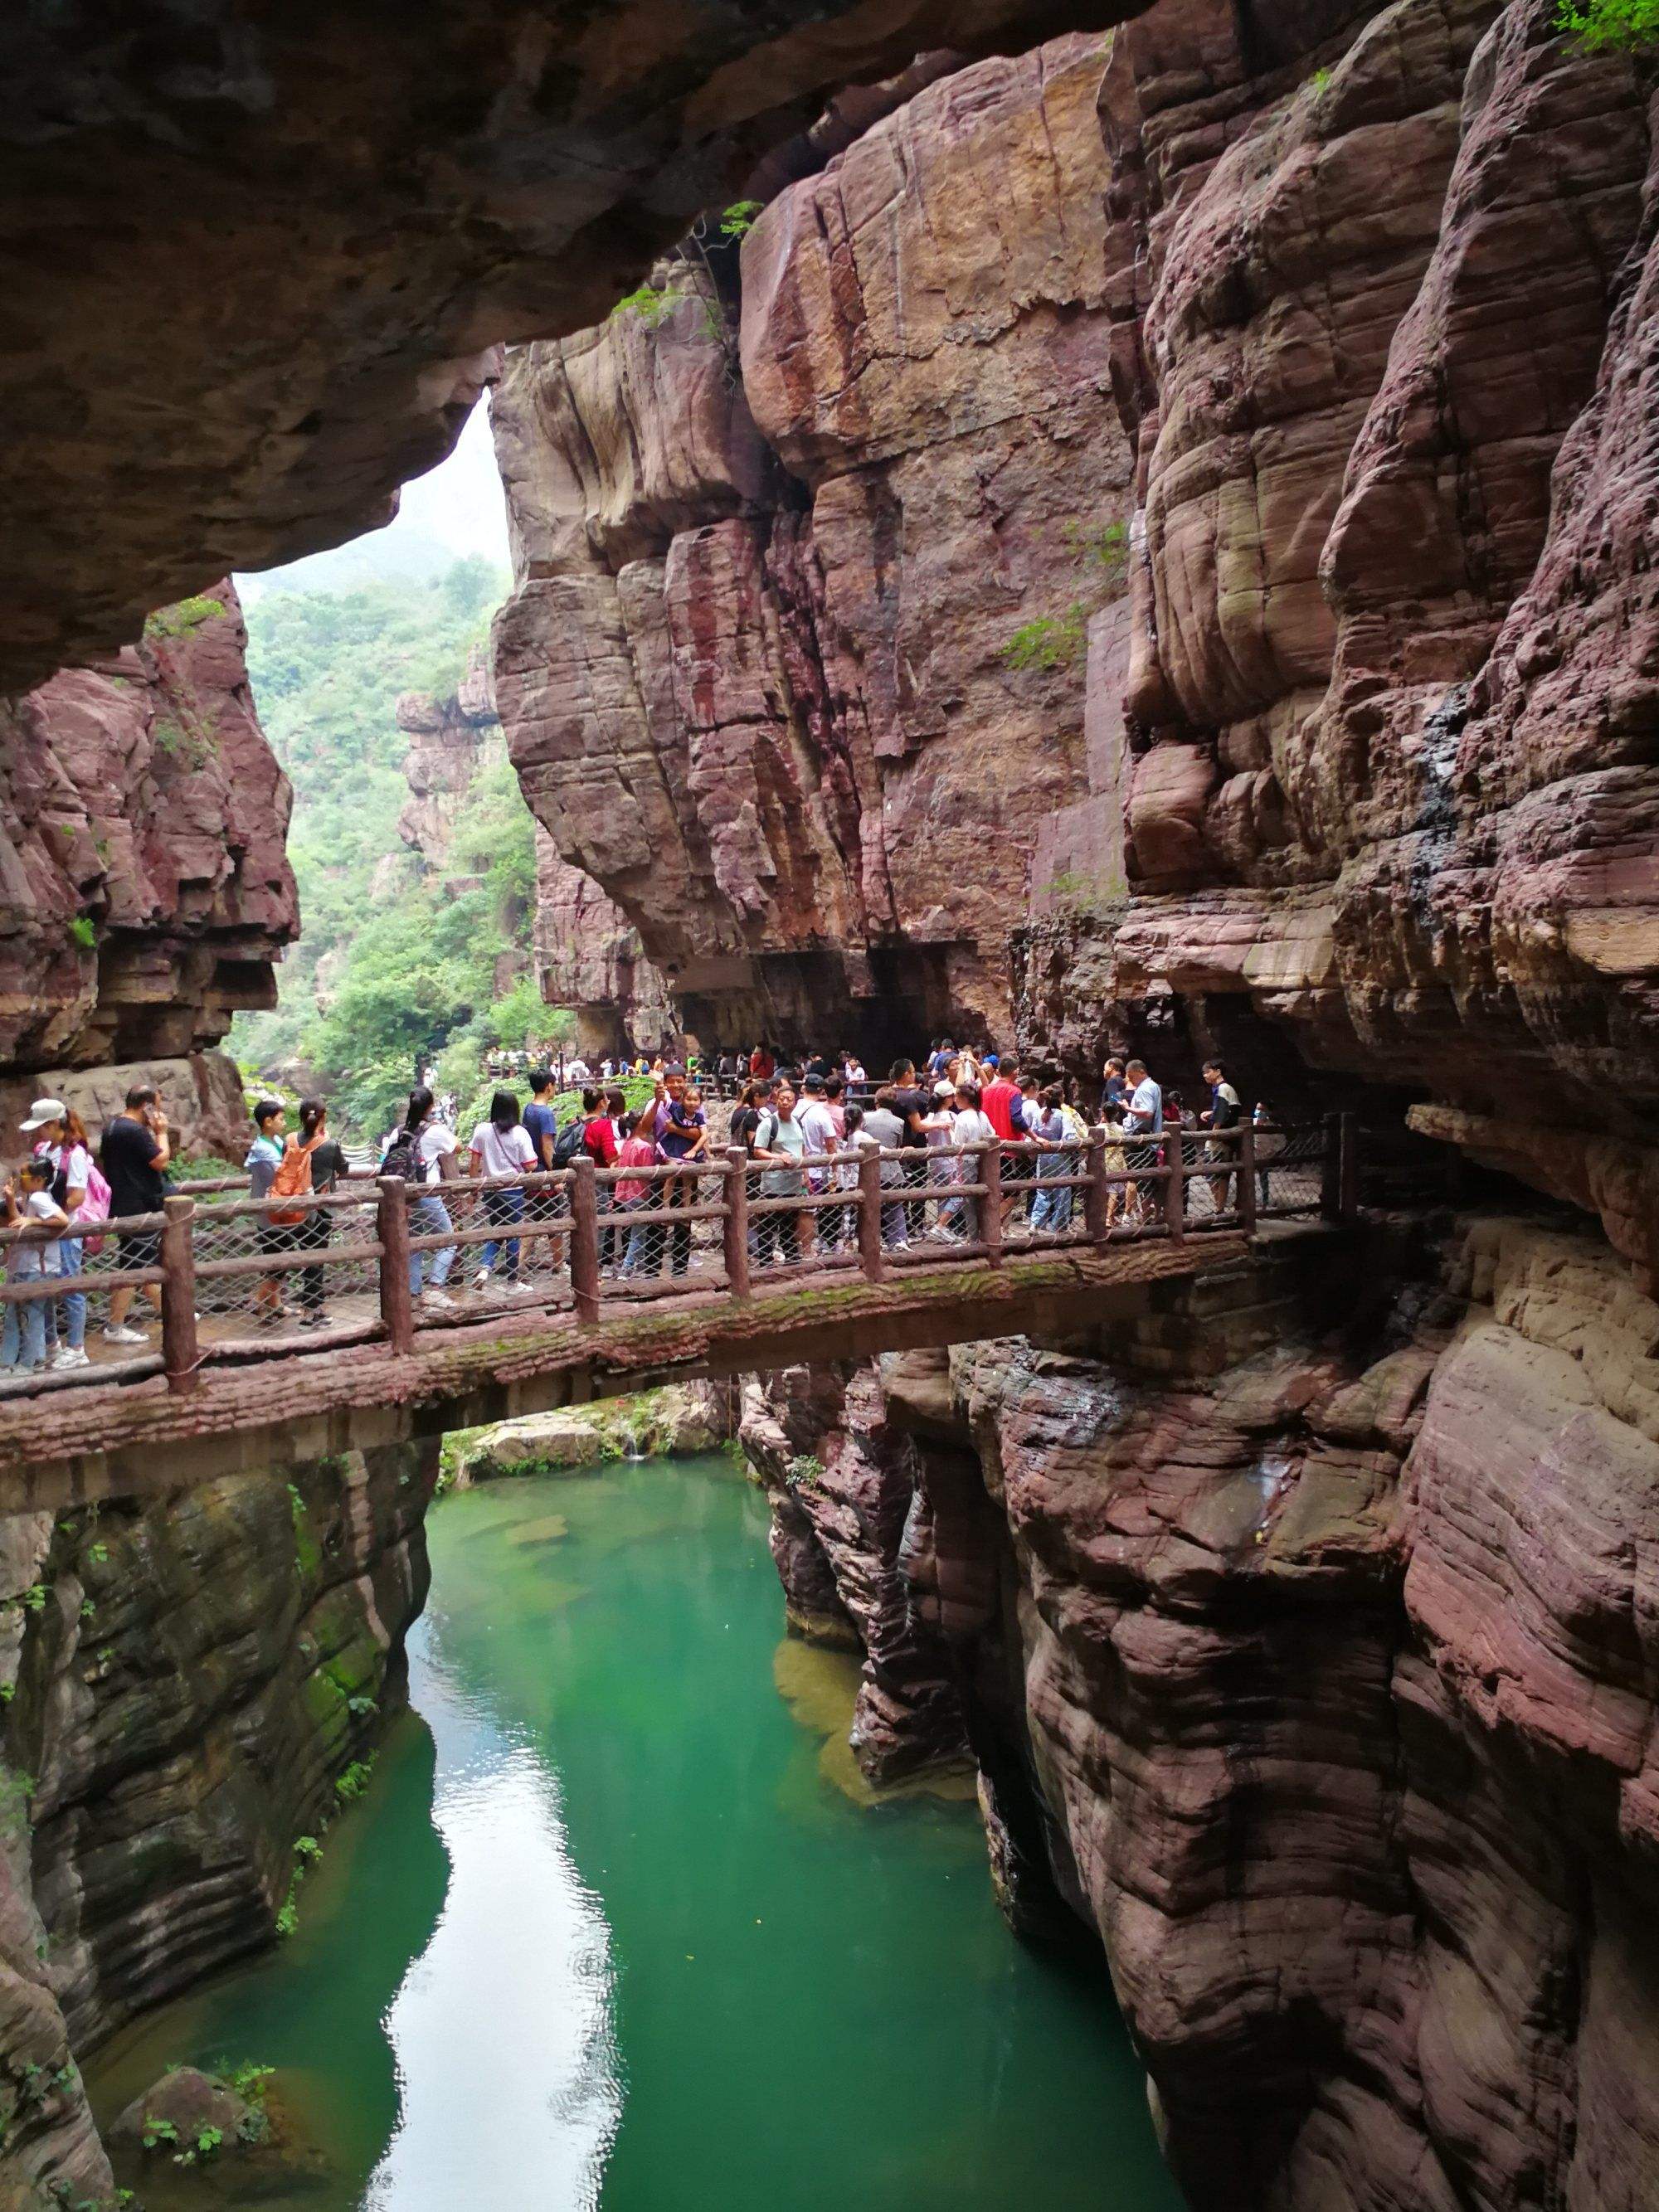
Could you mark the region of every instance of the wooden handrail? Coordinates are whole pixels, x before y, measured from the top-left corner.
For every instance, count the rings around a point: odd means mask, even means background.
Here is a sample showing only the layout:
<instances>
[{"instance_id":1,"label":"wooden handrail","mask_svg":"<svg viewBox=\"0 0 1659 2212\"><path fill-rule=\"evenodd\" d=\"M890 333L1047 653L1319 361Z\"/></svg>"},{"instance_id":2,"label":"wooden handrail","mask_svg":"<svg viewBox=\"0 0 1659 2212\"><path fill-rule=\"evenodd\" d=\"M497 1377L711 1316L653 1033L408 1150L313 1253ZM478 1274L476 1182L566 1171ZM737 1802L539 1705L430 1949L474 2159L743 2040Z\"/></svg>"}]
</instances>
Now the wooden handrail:
<instances>
[{"instance_id":1,"label":"wooden handrail","mask_svg":"<svg viewBox=\"0 0 1659 2212\"><path fill-rule=\"evenodd\" d=\"M1310 1182L1318 1173L1321 1209L1330 1219L1352 1220L1359 1203L1358 1122L1351 1112L1316 1125L1238 1123L1225 1130L1166 1130L1160 1137L1124 1135L1097 1125L1079 1141L848 1148L781 1161L754 1161L738 1146L711 1159L600 1169L584 1154L565 1169L427 1186L382 1176L366 1188L204 1207L186 1192L170 1194L161 1213L75 1224L57 1240L72 1249L102 1237L117 1257L121 1238L158 1237L158 1264L0 1282L0 1301L15 1304L157 1284L161 1291L161 1366L172 1392L194 1389L202 1362L195 1303L204 1285L334 1267L376 1269L379 1322L344 1325L384 1339L392 1354L408 1353L417 1341L410 1265L422 1254L493 1243L569 1246L569 1289L579 1323L598 1321L604 1299L600 1251L640 1228L650 1229L657 1255L651 1274L610 1286L612 1296L647 1299L714 1287L705 1273L694 1283L658 1271L670 1240L717 1222L727 1294L749 1298L758 1271L750 1242L757 1220L842 1212L856 1224L856 1261L820 1247L764 1271L769 1284L859 1269L866 1282L881 1284L893 1267L969 1261L1001 1267L1012 1240L1021 1251L1103 1247L1126 1238L1192 1239L1231 1218L1240 1232L1254 1235L1261 1214L1310 1212ZM374 1205L374 1238L310 1246L282 1238L204 1243L231 1224L266 1222L270 1212L350 1211ZM453 1202L503 1189L567 1192L569 1206L495 1220L460 1209L448 1231L411 1233L412 1203L430 1194ZM942 1209L955 1200L956 1239L914 1252L886 1249L882 1226L886 1209L924 1206ZM1004 1210L1045 1192L1082 1191L1063 1229L1004 1226ZM1113 1194L1152 1185L1162 1197L1133 1220L1111 1220ZM289 1340L259 1346L241 1340L216 1347L219 1356L242 1358L300 1349ZM642 1202L613 1209L601 1194L630 1181L650 1186ZM1261 1205L1259 1176L1299 1175L1270 1208ZM1079 1170L1043 1175L1041 1160L1069 1150ZM1188 1183L1208 1184L1212 1204L1193 1213L1186 1200ZM802 1188L767 1194L763 1177L794 1172ZM1016 1185L1004 1178L1010 1153L1025 1164ZM1261 1146L1262 1137L1289 1140L1294 1157ZM666 1188L678 1186L696 1204L666 1204ZM1152 1164L1108 1166L1120 1151ZM834 1178L821 1190L805 1188L805 1174ZM969 1182L938 1173L946 1164ZM898 1180L896 1166L923 1178Z\"/></svg>"}]
</instances>

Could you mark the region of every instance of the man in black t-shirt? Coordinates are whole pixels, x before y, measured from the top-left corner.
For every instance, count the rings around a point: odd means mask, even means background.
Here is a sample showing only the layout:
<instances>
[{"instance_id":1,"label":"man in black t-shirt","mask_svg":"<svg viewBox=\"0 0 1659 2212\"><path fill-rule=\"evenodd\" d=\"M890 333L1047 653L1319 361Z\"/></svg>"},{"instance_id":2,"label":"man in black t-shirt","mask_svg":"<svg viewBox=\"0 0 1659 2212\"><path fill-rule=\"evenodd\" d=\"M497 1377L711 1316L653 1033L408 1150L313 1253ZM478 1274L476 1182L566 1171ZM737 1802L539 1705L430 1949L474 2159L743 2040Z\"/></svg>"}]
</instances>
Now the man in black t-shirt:
<instances>
[{"instance_id":1,"label":"man in black t-shirt","mask_svg":"<svg viewBox=\"0 0 1659 2212\"><path fill-rule=\"evenodd\" d=\"M924 1186L927 1179L927 1135L922 1119L934 1109L931 1094L917 1084L915 1064L908 1059L894 1061L889 1081L894 1095L892 1109L903 1126L900 1144L907 1156L902 1163L906 1185L915 1188ZM926 1233L926 1204L913 1200L906 1203L907 1237L915 1243Z\"/></svg>"},{"instance_id":2,"label":"man in black t-shirt","mask_svg":"<svg viewBox=\"0 0 1659 2212\"><path fill-rule=\"evenodd\" d=\"M167 1120L153 1086L136 1084L127 1092L125 1109L106 1125L100 1148L100 1165L110 1188L110 1218L160 1212L167 1188L164 1171L171 1158ZM103 1332L106 1341L140 1345L148 1341L143 1331L128 1326L125 1318L132 1297L132 1286L121 1285L112 1291L108 1322ZM160 1235L146 1233L120 1237L118 1263L124 1268L153 1267L159 1263ZM143 1286L146 1298L159 1315L160 1287L153 1283Z\"/></svg>"}]
</instances>

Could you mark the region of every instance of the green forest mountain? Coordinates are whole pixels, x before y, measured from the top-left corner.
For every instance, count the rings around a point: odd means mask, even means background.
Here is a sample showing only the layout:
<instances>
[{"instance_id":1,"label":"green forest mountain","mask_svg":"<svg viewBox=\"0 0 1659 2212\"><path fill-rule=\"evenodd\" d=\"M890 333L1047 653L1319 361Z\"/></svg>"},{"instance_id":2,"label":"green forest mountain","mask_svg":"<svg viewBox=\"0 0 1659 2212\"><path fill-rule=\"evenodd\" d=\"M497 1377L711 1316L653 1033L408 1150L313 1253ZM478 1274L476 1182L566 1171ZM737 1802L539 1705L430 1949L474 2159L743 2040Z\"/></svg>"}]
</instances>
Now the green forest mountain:
<instances>
[{"instance_id":1,"label":"green forest mountain","mask_svg":"<svg viewBox=\"0 0 1659 2212\"><path fill-rule=\"evenodd\" d=\"M299 884L302 935L279 969L279 1007L237 1018L230 1045L250 1080L320 1091L356 1134L378 1139L412 1082L417 1060L437 1058L442 1082L470 1100L479 1089L482 1055L493 1045L520 1046L562 1026L539 1000L530 963L535 882L533 823L500 744L489 745L457 819L450 870L483 881L458 893L422 870L395 829L408 789L401 769L409 740L395 721L396 700L404 692L453 693L507 587L506 575L480 557L456 562L435 580L384 579L343 590L267 592L246 608L249 669L260 720L295 789L289 853ZM495 985L499 955L517 953L522 972L498 1000Z\"/></svg>"}]
</instances>

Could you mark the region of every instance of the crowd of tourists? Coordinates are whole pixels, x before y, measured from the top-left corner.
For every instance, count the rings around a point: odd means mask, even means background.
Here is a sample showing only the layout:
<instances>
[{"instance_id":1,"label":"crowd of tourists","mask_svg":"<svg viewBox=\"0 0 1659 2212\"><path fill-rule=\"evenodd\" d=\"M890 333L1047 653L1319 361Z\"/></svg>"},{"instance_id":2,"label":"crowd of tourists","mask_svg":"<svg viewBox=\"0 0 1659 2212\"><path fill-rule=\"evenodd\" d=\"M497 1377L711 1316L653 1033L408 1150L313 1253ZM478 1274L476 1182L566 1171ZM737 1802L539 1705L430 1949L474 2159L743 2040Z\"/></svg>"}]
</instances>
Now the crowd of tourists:
<instances>
[{"instance_id":1,"label":"crowd of tourists","mask_svg":"<svg viewBox=\"0 0 1659 2212\"><path fill-rule=\"evenodd\" d=\"M1224 1134L1243 1118L1240 1096L1218 1061L1206 1064L1201 1103L1161 1085L1140 1059L1108 1059L1094 1097L1077 1080L939 1040L921 1068L901 1058L877 1084L851 1051L788 1059L763 1042L746 1056L723 1052L708 1071L665 1053L635 1063L542 1063L527 1071L528 1103L504 1085L463 1142L451 1102L417 1085L378 1167L411 1185L410 1293L431 1310L453 1310L458 1225L474 1218L486 1230L465 1285L473 1292L520 1286L526 1249L541 1267L562 1267L569 1207L562 1181L534 1182L583 1158L613 1173L599 1183L601 1270L625 1280L689 1273L700 1176L712 1146L742 1147L757 1198L834 1201L756 1209L750 1248L758 1265L783 1265L855 1245L861 1162L877 1155L883 1245L903 1252L927 1237L946 1244L984 1242L978 1147L1000 1142L1002 1228L1041 1237L1071 1227L1084 1152L1097 1130L1103 1134L1109 1224L1153 1218L1166 1203L1158 1168L1170 1133L1214 1173L1200 1178L1220 1209L1238 1169ZM137 1084L94 1149L78 1115L60 1098L37 1099L22 1127L32 1151L3 1187L9 1281L82 1279L107 1219L160 1213L167 1192L172 1132L154 1087ZM286 1105L267 1097L253 1108L254 1137L245 1158L257 1250L268 1255L316 1253L317 1261L255 1276L251 1312L258 1325L324 1326L330 1212L296 1201L334 1189L349 1171L321 1098L304 1099L290 1131ZM0 1377L87 1365L88 1294L79 1289L5 1303ZM102 1336L113 1345L143 1346L161 1302L154 1283L112 1286ZM161 1242L154 1231L122 1236L118 1262L123 1270L155 1270ZM653 1078L650 1098L631 1105L616 1066ZM708 1095L735 1100L724 1133L710 1130ZM580 1075L580 1106L560 1115L561 1081ZM1265 1202L1270 1170L1264 1154L1257 1167ZM547 1233L522 1238L526 1221Z\"/></svg>"},{"instance_id":2,"label":"crowd of tourists","mask_svg":"<svg viewBox=\"0 0 1659 2212\"><path fill-rule=\"evenodd\" d=\"M848 1249L856 1242L860 1164L866 1153L877 1154L883 1244L902 1252L927 1237L949 1244L983 1242L977 1148L998 1140L1002 1149L1000 1218L1003 1228L1040 1237L1071 1228L1085 1148L1097 1128L1103 1133L1109 1224L1154 1218L1165 1204L1162 1181L1136 1172L1159 1167L1170 1131L1215 1160L1215 1174L1203 1178L1218 1209L1237 1170L1225 1133L1243 1116L1239 1094L1218 1061L1206 1064L1201 1106L1160 1085L1140 1059L1109 1059L1096 1097L1086 1101L1077 1079L1048 1079L992 1052L979 1054L940 1040L922 1071L903 1058L875 1085L855 1054L811 1054L792 1065L763 1042L741 1066L732 1053L716 1060L708 1091L737 1094L724 1143L744 1151L759 1199L848 1197L848 1202L757 1208L750 1231L750 1255L763 1267ZM562 1265L563 1190L507 1180L568 1167L579 1157L614 1173L599 1184L601 1272L625 1279L689 1273L699 1172L710 1160L709 1101L695 1065L663 1056L644 1070L655 1076L649 1100L631 1106L620 1082L590 1081L562 1122L556 1111L557 1078L551 1065L531 1071L529 1104L503 1087L465 1145L426 1085L416 1087L380 1165L416 1186L411 1228L434 1241L410 1256L410 1290L429 1310L454 1310L455 1227L476 1199L483 1224L500 1232L482 1243L469 1290L520 1286L527 1249ZM529 1241L514 1235L528 1219L550 1225L551 1234Z\"/></svg>"},{"instance_id":3,"label":"crowd of tourists","mask_svg":"<svg viewBox=\"0 0 1659 2212\"><path fill-rule=\"evenodd\" d=\"M102 1224L114 1218L159 1214L167 1194L166 1170L171 1158L170 1127L154 1086L137 1083L103 1129L95 1151L80 1115L61 1098L36 1099L21 1131L30 1142L29 1154L0 1187L4 1228L15 1232L7 1246L6 1274L9 1283L76 1282L103 1247ZM87 1366L88 1296L83 1289L66 1289L61 1297L44 1295L5 1303L0 1375L6 1378ZM123 1283L111 1288L103 1337L114 1344L143 1345L149 1340L131 1318L135 1286ZM160 1256L159 1231L122 1237L118 1256L123 1269L155 1269ZM160 1290L153 1281L138 1287L149 1310L159 1314Z\"/></svg>"}]
</instances>

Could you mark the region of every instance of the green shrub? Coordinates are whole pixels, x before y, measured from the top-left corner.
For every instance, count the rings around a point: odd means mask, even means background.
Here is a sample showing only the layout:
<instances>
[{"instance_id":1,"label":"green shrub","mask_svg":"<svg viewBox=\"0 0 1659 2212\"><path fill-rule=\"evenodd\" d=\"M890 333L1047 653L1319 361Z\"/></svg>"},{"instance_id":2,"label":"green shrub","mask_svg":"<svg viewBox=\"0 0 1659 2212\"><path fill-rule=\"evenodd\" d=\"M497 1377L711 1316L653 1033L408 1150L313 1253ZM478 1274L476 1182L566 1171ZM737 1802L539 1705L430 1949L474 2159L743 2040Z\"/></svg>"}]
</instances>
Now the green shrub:
<instances>
[{"instance_id":1,"label":"green shrub","mask_svg":"<svg viewBox=\"0 0 1659 2212\"><path fill-rule=\"evenodd\" d=\"M1573 0L1560 0L1554 27L1574 37L1580 46L1588 51L1634 51L1651 46L1659 36L1659 0L1584 0L1581 6Z\"/></svg>"},{"instance_id":2,"label":"green shrub","mask_svg":"<svg viewBox=\"0 0 1659 2212\"><path fill-rule=\"evenodd\" d=\"M719 226L719 234L721 238L730 240L740 240L752 227L763 209L763 203L754 199L744 199L732 204L724 210Z\"/></svg>"},{"instance_id":3,"label":"green shrub","mask_svg":"<svg viewBox=\"0 0 1659 2212\"><path fill-rule=\"evenodd\" d=\"M84 951L96 950L97 934L94 923L89 916L82 915L75 917L69 924L69 934L73 943Z\"/></svg>"},{"instance_id":4,"label":"green shrub","mask_svg":"<svg viewBox=\"0 0 1659 2212\"><path fill-rule=\"evenodd\" d=\"M1073 605L1061 618L1037 617L1018 628L1003 646L1003 656L1010 669L1021 670L1034 667L1052 671L1074 663L1085 647L1086 631L1086 611L1080 603Z\"/></svg>"}]
</instances>

